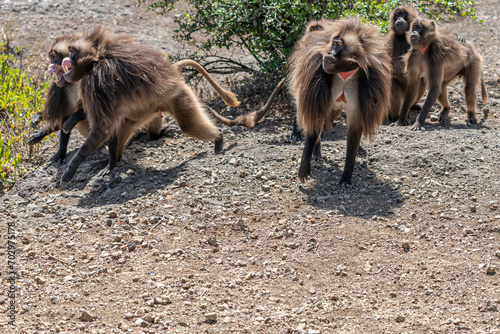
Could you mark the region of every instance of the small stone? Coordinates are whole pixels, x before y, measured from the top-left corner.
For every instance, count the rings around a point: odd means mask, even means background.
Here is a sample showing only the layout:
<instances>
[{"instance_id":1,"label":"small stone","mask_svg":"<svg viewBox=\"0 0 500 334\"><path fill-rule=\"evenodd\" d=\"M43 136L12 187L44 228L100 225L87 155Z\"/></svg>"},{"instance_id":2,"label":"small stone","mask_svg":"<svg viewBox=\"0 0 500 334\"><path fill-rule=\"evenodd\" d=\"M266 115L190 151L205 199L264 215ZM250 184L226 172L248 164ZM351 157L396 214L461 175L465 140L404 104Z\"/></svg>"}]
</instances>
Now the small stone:
<instances>
[{"instance_id":1,"label":"small stone","mask_svg":"<svg viewBox=\"0 0 500 334\"><path fill-rule=\"evenodd\" d=\"M45 217L45 214L44 213L35 211L33 214L33 217Z\"/></svg>"},{"instance_id":2,"label":"small stone","mask_svg":"<svg viewBox=\"0 0 500 334\"><path fill-rule=\"evenodd\" d=\"M108 213L108 218L115 218L117 217L117 213L115 211L111 211L109 212Z\"/></svg>"},{"instance_id":3,"label":"small stone","mask_svg":"<svg viewBox=\"0 0 500 334\"><path fill-rule=\"evenodd\" d=\"M495 254L496 257L500 259L500 251L496 251Z\"/></svg>"},{"instance_id":4,"label":"small stone","mask_svg":"<svg viewBox=\"0 0 500 334\"><path fill-rule=\"evenodd\" d=\"M148 327L149 325L149 323L143 319L142 318L138 318L134 323L136 323L134 324L140 327Z\"/></svg>"},{"instance_id":5,"label":"small stone","mask_svg":"<svg viewBox=\"0 0 500 334\"><path fill-rule=\"evenodd\" d=\"M25 236L23 236L21 240L23 244L29 244L30 242L30 240Z\"/></svg>"},{"instance_id":6,"label":"small stone","mask_svg":"<svg viewBox=\"0 0 500 334\"><path fill-rule=\"evenodd\" d=\"M125 312L127 313L124 313L124 318L127 319L132 319L134 317L133 313L129 312Z\"/></svg>"},{"instance_id":7,"label":"small stone","mask_svg":"<svg viewBox=\"0 0 500 334\"><path fill-rule=\"evenodd\" d=\"M217 314L213 312L211 313L206 313L205 316L206 321L210 322L214 322L217 321Z\"/></svg>"},{"instance_id":8,"label":"small stone","mask_svg":"<svg viewBox=\"0 0 500 334\"><path fill-rule=\"evenodd\" d=\"M154 297L154 304L164 305L171 304L172 302L170 298L171 297L165 296L161 296L163 297Z\"/></svg>"},{"instance_id":9,"label":"small stone","mask_svg":"<svg viewBox=\"0 0 500 334\"><path fill-rule=\"evenodd\" d=\"M130 252L131 252L135 251L136 247L136 246L135 242L131 241L129 241L127 245L127 247L129 251Z\"/></svg>"},{"instance_id":10,"label":"small stone","mask_svg":"<svg viewBox=\"0 0 500 334\"><path fill-rule=\"evenodd\" d=\"M498 312L498 308L496 304L491 301L488 301L485 308L485 311L492 312Z\"/></svg>"},{"instance_id":11,"label":"small stone","mask_svg":"<svg viewBox=\"0 0 500 334\"><path fill-rule=\"evenodd\" d=\"M112 259L117 260L121 257L122 253L121 251L116 251L111 254Z\"/></svg>"},{"instance_id":12,"label":"small stone","mask_svg":"<svg viewBox=\"0 0 500 334\"><path fill-rule=\"evenodd\" d=\"M217 245L217 240L215 236L211 236L207 239L207 243L213 246Z\"/></svg>"},{"instance_id":13,"label":"small stone","mask_svg":"<svg viewBox=\"0 0 500 334\"><path fill-rule=\"evenodd\" d=\"M58 297L54 296L51 296L49 299L53 304L58 303L60 301Z\"/></svg>"},{"instance_id":14,"label":"small stone","mask_svg":"<svg viewBox=\"0 0 500 334\"><path fill-rule=\"evenodd\" d=\"M496 272L496 268L494 266L488 265L486 268L486 273L489 275L494 275Z\"/></svg>"},{"instance_id":15,"label":"small stone","mask_svg":"<svg viewBox=\"0 0 500 334\"><path fill-rule=\"evenodd\" d=\"M405 251L409 251L410 249L410 243L407 241L406 241L402 243L402 247L404 250Z\"/></svg>"},{"instance_id":16,"label":"small stone","mask_svg":"<svg viewBox=\"0 0 500 334\"><path fill-rule=\"evenodd\" d=\"M36 278L35 276L35 281L36 283L41 285L46 283L47 282L46 279L45 279L41 277L37 276Z\"/></svg>"},{"instance_id":17,"label":"small stone","mask_svg":"<svg viewBox=\"0 0 500 334\"><path fill-rule=\"evenodd\" d=\"M395 319L396 322L403 322L405 321L405 317L401 315L398 315Z\"/></svg>"},{"instance_id":18,"label":"small stone","mask_svg":"<svg viewBox=\"0 0 500 334\"><path fill-rule=\"evenodd\" d=\"M261 170L255 174L255 178L259 179L264 176L264 173L266 173L262 170Z\"/></svg>"},{"instance_id":19,"label":"small stone","mask_svg":"<svg viewBox=\"0 0 500 334\"><path fill-rule=\"evenodd\" d=\"M91 315L87 312L86 311L82 311L82 312L78 318L80 320L85 322L89 322L94 320L95 318L95 316Z\"/></svg>"}]
</instances>

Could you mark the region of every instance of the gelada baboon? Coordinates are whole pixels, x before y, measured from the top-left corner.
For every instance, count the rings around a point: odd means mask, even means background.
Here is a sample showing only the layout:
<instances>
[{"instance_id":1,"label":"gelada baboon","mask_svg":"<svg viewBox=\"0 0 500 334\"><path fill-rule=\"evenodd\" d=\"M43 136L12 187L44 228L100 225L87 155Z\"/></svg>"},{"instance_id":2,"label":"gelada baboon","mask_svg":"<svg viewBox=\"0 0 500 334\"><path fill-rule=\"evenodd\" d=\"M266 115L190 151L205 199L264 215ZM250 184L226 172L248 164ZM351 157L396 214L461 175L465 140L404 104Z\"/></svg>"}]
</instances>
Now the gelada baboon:
<instances>
[{"instance_id":1,"label":"gelada baboon","mask_svg":"<svg viewBox=\"0 0 500 334\"><path fill-rule=\"evenodd\" d=\"M425 120L433 104L438 100L442 107L439 116L439 123L444 124L449 114L450 108L447 93L447 87L455 78L462 77L465 95L467 116L467 123L476 124L477 120L475 114L477 87L481 84L481 95L484 103L488 99L482 72L482 60L472 43L465 41L449 30L438 27L435 22L421 17L413 22L410 30L406 33L412 49L404 56L408 78L419 78L425 73L429 89L426 100L411 130L423 129ZM409 107L414 100L418 89L418 81L409 80L406 96L398 122L404 124Z\"/></svg>"},{"instance_id":2,"label":"gelada baboon","mask_svg":"<svg viewBox=\"0 0 500 334\"><path fill-rule=\"evenodd\" d=\"M48 53L50 61L48 72L53 81L50 85L46 97L44 110L39 118L36 114L32 120L32 126L36 126L42 118L50 123L31 134L28 140L28 144L32 145L38 143L45 137L55 131L60 130L59 147L59 151L49 160L52 162L61 162L65 159L70 136L72 128L76 126L81 135L87 139L90 129L78 95L78 84L67 84L63 76L63 70L61 64L63 59L69 56L68 48L70 43L82 37L82 33L78 33L70 35L63 35L56 38L51 47ZM146 127L148 139L153 140L159 138L161 134L162 121L160 117L155 117Z\"/></svg>"},{"instance_id":3,"label":"gelada baboon","mask_svg":"<svg viewBox=\"0 0 500 334\"><path fill-rule=\"evenodd\" d=\"M69 163L61 179L61 186L71 180L80 164L98 147L107 140L115 140L117 153L123 152L124 145L132 133L160 113L166 113L176 121L184 133L197 139L215 141L215 153L221 152L223 145L223 132L212 123L191 88L182 80L180 70L165 60L162 54L139 43L129 35L115 35L102 27L97 27L69 46L70 56L62 61L65 82L74 83L80 81L80 97L88 119L91 131L88 138ZM236 106L239 102L234 95L228 92L225 100L227 104Z\"/></svg>"},{"instance_id":4,"label":"gelada baboon","mask_svg":"<svg viewBox=\"0 0 500 334\"><path fill-rule=\"evenodd\" d=\"M411 23L417 18L417 12L410 6L402 6L392 9L390 16L390 30L386 37L386 42L391 59L392 73L391 98L388 116L389 121L393 122L398 120L402 105L405 98L408 81L405 71L405 64L402 57L409 51L411 47L406 37L406 33L410 30ZM418 88L418 93L411 105L411 109L419 110L421 108L416 104L425 93L426 85L425 78L421 76Z\"/></svg>"},{"instance_id":5,"label":"gelada baboon","mask_svg":"<svg viewBox=\"0 0 500 334\"><path fill-rule=\"evenodd\" d=\"M383 120L389 106L391 77L390 59L385 48L382 37L378 33L376 27L363 24L359 20L345 19L337 21L316 21L309 24L303 37L297 44L289 62L289 77L290 90L296 101L297 109L297 120L299 127L303 129L305 137L305 145L299 170L299 177L302 182L311 174L311 157L320 155L320 138L324 125L331 125L344 109L347 119L347 149L345 166L340 182L350 184L361 135L372 136Z\"/></svg>"},{"instance_id":6,"label":"gelada baboon","mask_svg":"<svg viewBox=\"0 0 500 334\"><path fill-rule=\"evenodd\" d=\"M46 136L56 131L61 129L63 122L71 115L76 112L83 113L78 95L78 84L68 84L63 87L59 87L55 82L64 81L61 64L64 57L69 56L68 45L82 36L81 34L75 34L71 35L63 35L56 38L51 47L48 54L50 61L48 74L54 79L50 85L46 97L46 101L41 117L50 123L31 134L28 140L28 144L31 145L38 143ZM59 149L55 155L51 158L51 161L63 161L66 155L70 134L60 130ZM78 131L86 138L89 132L88 123L82 122L77 125ZM40 119L35 114L35 119L32 120L32 126Z\"/></svg>"}]
</instances>

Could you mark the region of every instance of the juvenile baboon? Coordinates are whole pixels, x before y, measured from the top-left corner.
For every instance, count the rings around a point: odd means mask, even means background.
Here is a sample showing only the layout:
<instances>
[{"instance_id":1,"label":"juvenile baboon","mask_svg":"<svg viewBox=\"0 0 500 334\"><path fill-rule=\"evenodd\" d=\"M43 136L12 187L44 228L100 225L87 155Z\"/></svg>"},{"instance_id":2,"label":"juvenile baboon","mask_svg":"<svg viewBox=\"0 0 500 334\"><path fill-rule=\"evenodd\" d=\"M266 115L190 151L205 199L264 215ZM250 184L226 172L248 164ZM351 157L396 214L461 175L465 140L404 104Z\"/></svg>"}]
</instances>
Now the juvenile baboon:
<instances>
[{"instance_id":1,"label":"juvenile baboon","mask_svg":"<svg viewBox=\"0 0 500 334\"><path fill-rule=\"evenodd\" d=\"M444 124L449 114L450 106L447 95L447 87L454 79L461 77L464 84L467 116L467 123L476 124L477 120L475 114L477 87L481 84L481 95L484 103L488 99L482 71L482 60L472 43L464 40L448 29L439 28L432 20L421 18L413 22L410 30L406 33L412 49L404 56L408 78L418 78L425 72L429 89L426 100L411 130L422 129L426 118L433 104L438 100L442 107L439 116L439 123ZM409 107L414 99L418 89L418 82L409 80L406 97L403 105L398 123L404 124Z\"/></svg>"},{"instance_id":2,"label":"juvenile baboon","mask_svg":"<svg viewBox=\"0 0 500 334\"><path fill-rule=\"evenodd\" d=\"M389 105L390 95L390 60L381 37L374 26L362 24L357 20L346 19L337 21L316 21L309 24L303 37L297 44L289 63L289 76L290 90L296 101L297 109L297 120L299 127L303 129L305 137L305 145L298 175L302 182L311 174L310 160L313 154L319 157L321 133L325 125L331 125L344 109L347 117L347 147L345 167L339 183L351 184L351 180L356 156L362 135L372 136L385 117Z\"/></svg>"},{"instance_id":3,"label":"juvenile baboon","mask_svg":"<svg viewBox=\"0 0 500 334\"><path fill-rule=\"evenodd\" d=\"M74 83L81 80L79 91L91 130L88 138L69 163L61 179L61 185L71 180L80 164L98 147L107 140L115 140L118 159L128 138L138 128L145 124L160 113L166 113L176 121L184 133L197 139L215 141L215 153L221 152L223 145L223 132L212 123L191 88L182 80L180 70L165 60L162 54L139 43L129 35L116 35L101 27L97 27L80 39L70 44L70 57L64 59L62 64L65 71L64 77L67 82ZM239 103L234 94L228 92L224 97L227 104L235 106Z\"/></svg>"},{"instance_id":4,"label":"juvenile baboon","mask_svg":"<svg viewBox=\"0 0 500 334\"><path fill-rule=\"evenodd\" d=\"M48 135L56 131L61 129L63 123L69 116L78 111L82 114L81 105L78 95L78 84L68 84L63 87L59 87L56 83L60 80L64 81L61 64L63 59L69 55L68 47L71 42L81 37L81 33L71 35L63 35L56 38L51 47L48 53L50 64L48 73L53 79L46 96L45 105L41 117L50 123L30 135L28 139L28 144L32 145L39 142ZM55 155L51 158L51 161L63 161L66 156L68 141L69 143L70 133L66 133L60 130L59 149ZM77 125L78 131L86 138L89 132L88 123L82 122ZM32 121L32 127L41 120L36 114Z\"/></svg>"},{"instance_id":5,"label":"juvenile baboon","mask_svg":"<svg viewBox=\"0 0 500 334\"><path fill-rule=\"evenodd\" d=\"M405 64L402 57L410 50L410 45L406 37L406 32L409 31L411 24L417 17L417 12L410 6L401 6L392 10L390 16L390 30L386 37L386 42L391 59L392 73L391 98L388 116L389 121L393 122L398 120L402 105L405 98L408 81L405 71ZM425 93L426 85L425 78L421 76L418 88L418 93L413 101L411 109L419 110L421 108L416 104Z\"/></svg>"}]
</instances>

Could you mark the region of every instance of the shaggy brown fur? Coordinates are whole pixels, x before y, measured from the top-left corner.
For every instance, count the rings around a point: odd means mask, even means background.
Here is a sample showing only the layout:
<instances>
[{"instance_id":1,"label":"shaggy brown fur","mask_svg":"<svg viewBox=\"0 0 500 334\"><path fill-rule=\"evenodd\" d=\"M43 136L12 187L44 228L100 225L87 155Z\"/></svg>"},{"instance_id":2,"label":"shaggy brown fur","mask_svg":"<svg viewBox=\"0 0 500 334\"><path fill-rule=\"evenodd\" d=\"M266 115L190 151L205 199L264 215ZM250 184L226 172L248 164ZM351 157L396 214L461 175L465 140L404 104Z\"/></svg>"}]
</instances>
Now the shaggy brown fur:
<instances>
[{"instance_id":1,"label":"shaggy brown fur","mask_svg":"<svg viewBox=\"0 0 500 334\"><path fill-rule=\"evenodd\" d=\"M406 32L409 31L411 24L417 17L417 12L410 6L403 6L392 9L390 16L390 30L386 37L386 42L389 54L391 56L392 72L391 99L390 108L388 114L388 118L392 123L398 119L405 96L408 82L405 70L405 64L402 57L410 50L410 45L406 38ZM418 93L412 105L414 110L420 108L413 105L418 102L425 92L426 86L425 78L422 77L419 84Z\"/></svg>"},{"instance_id":2,"label":"shaggy brown fur","mask_svg":"<svg viewBox=\"0 0 500 334\"><path fill-rule=\"evenodd\" d=\"M310 161L314 151L319 151L320 136L324 125L330 125L340 114L342 110L346 111L348 129L346 163L340 183L350 184L356 155L362 135L372 136L382 122L389 105L390 91L390 59L384 47L383 40L375 27L363 24L359 20L347 19L336 21L316 21L309 24L303 37L298 43L289 63L289 75L290 91L296 100L298 125L302 128L306 137L306 141L299 172L299 178L304 181L310 174ZM351 76L344 80L341 76L350 71Z\"/></svg>"},{"instance_id":3,"label":"shaggy brown fur","mask_svg":"<svg viewBox=\"0 0 500 334\"><path fill-rule=\"evenodd\" d=\"M113 35L106 28L96 27L82 38L72 43L69 48L71 55L63 61L63 66L69 67L64 76L68 83L80 81L80 96L87 115L91 130L87 140L70 162L61 179L61 185L72 178L78 167L96 148L109 138L117 141L117 152L119 157L127 140L134 131L162 112L166 113L176 121L183 132L197 139L215 141L215 153L222 151L223 141L222 132L211 122L191 88L182 79L178 68L167 62L162 54L137 42L133 37L126 35ZM237 105L237 99L233 95L232 103Z\"/></svg>"},{"instance_id":4,"label":"shaggy brown fur","mask_svg":"<svg viewBox=\"0 0 500 334\"><path fill-rule=\"evenodd\" d=\"M426 118L433 104L438 100L442 107L438 120L444 125L449 114L450 106L447 95L447 86L458 77L462 77L466 102L467 122L473 124L478 123L475 114L477 88L481 84L481 95L484 103L488 99L482 71L482 59L471 42L462 42L451 30L438 27L433 21L421 18L413 22L407 37L411 44L411 49L404 57L408 78L420 78L424 72L426 75L429 89L426 100L415 123L412 127L412 130L422 129ZM398 124L403 125L409 108L417 91L417 82L409 81L406 97L403 105Z\"/></svg>"}]
</instances>

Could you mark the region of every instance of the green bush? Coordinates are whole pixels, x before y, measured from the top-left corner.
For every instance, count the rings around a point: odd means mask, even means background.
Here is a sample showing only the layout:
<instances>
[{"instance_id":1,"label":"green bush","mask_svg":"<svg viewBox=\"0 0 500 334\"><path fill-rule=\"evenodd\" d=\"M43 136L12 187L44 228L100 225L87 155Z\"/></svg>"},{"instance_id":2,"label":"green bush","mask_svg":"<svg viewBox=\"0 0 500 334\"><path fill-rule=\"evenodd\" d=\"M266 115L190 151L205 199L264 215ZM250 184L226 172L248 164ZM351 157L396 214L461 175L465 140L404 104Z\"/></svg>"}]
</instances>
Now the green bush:
<instances>
[{"instance_id":1,"label":"green bush","mask_svg":"<svg viewBox=\"0 0 500 334\"><path fill-rule=\"evenodd\" d=\"M179 29L175 30L175 39L189 44L197 51L184 56L201 61L211 73L226 73L238 71L251 72L255 70L237 60L218 56L212 48L242 48L252 55L259 66L259 70L268 73L281 72L293 50L293 45L300 37L306 24L313 19L328 18L340 18L350 16L357 16L367 21L380 25L382 33L388 28L388 14L394 7L408 2L399 0L387 1L323 1L314 0L304 1L266 0L237 0L215 1L185 0L189 7L186 14L178 17ZM475 1L458 1L436 0L434 1L418 1L419 10L430 17L454 19L457 15L475 17ZM174 5L178 0L160 0L149 4L148 8L157 10L161 13L174 10ZM150 0L138 0L140 4Z\"/></svg>"},{"instance_id":2,"label":"green bush","mask_svg":"<svg viewBox=\"0 0 500 334\"><path fill-rule=\"evenodd\" d=\"M27 135L30 130L29 124L31 117L34 113L42 110L43 106L42 96L47 87L47 83L39 83L24 70L21 68L22 60L22 49L17 47L14 53L10 52L4 43L0 43L0 161L0 189L4 187L7 182L23 171L22 162L23 158L27 157L29 149L26 144Z\"/></svg>"}]
</instances>

